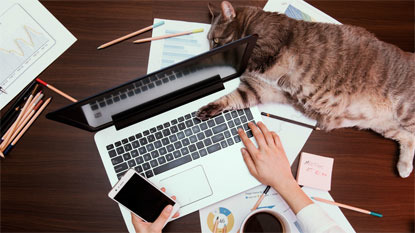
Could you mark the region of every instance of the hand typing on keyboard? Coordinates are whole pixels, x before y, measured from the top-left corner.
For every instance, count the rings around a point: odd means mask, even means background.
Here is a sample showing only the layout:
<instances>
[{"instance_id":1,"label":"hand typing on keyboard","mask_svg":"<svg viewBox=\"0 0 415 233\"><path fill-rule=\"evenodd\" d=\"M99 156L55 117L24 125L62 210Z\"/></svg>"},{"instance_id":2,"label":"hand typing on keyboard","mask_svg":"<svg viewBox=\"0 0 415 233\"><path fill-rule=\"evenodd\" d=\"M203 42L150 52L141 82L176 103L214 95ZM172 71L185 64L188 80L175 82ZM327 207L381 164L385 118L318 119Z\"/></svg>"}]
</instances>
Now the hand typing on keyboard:
<instances>
[{"instance_id":1,"label":"hand typing on keyboard","mask_svg":"<svg viewBox=\"0 0 415 233\"><path fill-rule=\"evenodd\" d=\"M132 218L132 222L136 232L139 233L161 233L161 232L169 217L172 210L172 206L170 205L165 207L160 215L156 220L156 221L152 223L148 222L145 222L138 217L132 213L131 214ZM173 218L177 218L179 216L179 212L177 212L173 217ZM172 199L176 200L176 196L172 196ZM165 192L165 188L161 188L162 191Z\"/></svg>"}]
</instances>

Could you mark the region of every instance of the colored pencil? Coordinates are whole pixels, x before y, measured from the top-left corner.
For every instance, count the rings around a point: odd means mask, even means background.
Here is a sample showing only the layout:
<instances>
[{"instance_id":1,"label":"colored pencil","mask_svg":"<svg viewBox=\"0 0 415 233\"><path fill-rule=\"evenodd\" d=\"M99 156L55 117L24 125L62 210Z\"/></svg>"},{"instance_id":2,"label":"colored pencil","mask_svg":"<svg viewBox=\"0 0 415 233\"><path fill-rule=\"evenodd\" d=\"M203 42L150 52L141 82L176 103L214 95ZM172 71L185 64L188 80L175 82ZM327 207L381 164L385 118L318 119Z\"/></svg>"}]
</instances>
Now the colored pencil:
<instances>
[{"instance_id":1,"label":"colored pencil","mask_svg":"<svg viewBox=\"0 0 415 233\"><path fill-rule=\"evenodd\" d=\"M152 25L139 30L126 35L111 41L101 45L97 48L99 50L120 42L127 39L142 33L157 27L163 25L164 23L164 21L161 21Z\"/></svg>"},{"instance_id":2,"label":"colored pencil","mask_svg":"<svg viewBox=\"0 0 415 233\"><path fill-rule=\"evenodd\" d=\"M146 38L137 40L132 43L141 43L156 40L169 38L174 37L185 35L196 33L202 32L205 30L202 28L198 29L194 29L196 30L187 31L178 33L171 34L155 37Z\"/></svg>"},{"instance_id":3,"label":"colored pencil","mask_svg":"<svg viewBox=\"0 0 415 233\"><path fill-rule=\"evenodd\" d=\"M227 233L227 225L225 224L222 230L222 233Z\"/></svg>"},{"instance_id":4,"label":"colored pencil","mask_svg":"<svg viewBox=\"0 0 415 233\"><path fill-rule=\"evenodd\" d=\"M344 204L339 203L332 201L317 197L311 197L312 199L325 203L338 206L347 209L352 210L354 211L363 213L371 215L378 217L382 217L383 215L379 213L374 212L367 210L359 208Z\"/></svg>"},{"instance_id":5,"label":"colored pencil","mask_svg":"<svg viewBox=\"0 0 415 233\"><path fill-rule=\"evenodd\" d=\"M293 120L285 118L271 114L263 112L261 112L261 115L265 116L279 120L284 121L289 123L294 124L308 128L310 128L314 130L321 130L321 129L315 126L307 124Z\"/></svg>"},{"instance_id":6,"label":"colored pencil","mask_svg":"<svg viewBox=\"0 0 415 233\"><path fill-rule=\"evenodd\" d=\"M49 103L51 100L51 98L48 98L43 104L40 108L36 113L26 125L18 135L9 146L5 149L4 154L5 155L7 155L10 151L23 135L27 130L33 123L38 117L46 107Z\"/></svg>"},{"instance_id":7,"label":"colored pencil","mask_svg":"<svg viewBox=\"0 0 415 233\"><path fill-rule=\"evenodd\" d=\"M213 232L213 233L217 233L217 230L219 222L218 218L220 217L216 217L216 219L214 223Z\"/></svg>"},{"instance_id":8,"label":"colored pencil","mask_svg":"<svg viewBox=\"0 0 415 233\"><path fill-rule=\"evenodd\" d=\"M264 198L266 194L267 194L271 187L268 185L261 195L259 199L257 201L254 206L251 210L251 211L256 210Z\"/></svg>"},{"instance_id":9,"label":"colored pencil","mask_svg":"<svg viewBox=\"0 0 415 233\"><path fill-rule=\"evenodd\" d=\"M23 106L22 105L29 97L31 95L33 96L39 86L36 82L31 82L18 96L16 100L4 115L1 119L1 126L0 124L1 132L2 137L4 134L18 116L19 112Z\"/></svg>"},{"instance_id":10,"label":"colored pencil","mask_svg":"<svg viewBox=\"0 0 415 233\"><path fill-rule=\"evenodd\" d=\"M63 92L51 85L38 78L36 78L36 81L52 90L53 91L62 96L73 102L77 102L77 100L67 94Z\"/></svg>"}]
</instances>

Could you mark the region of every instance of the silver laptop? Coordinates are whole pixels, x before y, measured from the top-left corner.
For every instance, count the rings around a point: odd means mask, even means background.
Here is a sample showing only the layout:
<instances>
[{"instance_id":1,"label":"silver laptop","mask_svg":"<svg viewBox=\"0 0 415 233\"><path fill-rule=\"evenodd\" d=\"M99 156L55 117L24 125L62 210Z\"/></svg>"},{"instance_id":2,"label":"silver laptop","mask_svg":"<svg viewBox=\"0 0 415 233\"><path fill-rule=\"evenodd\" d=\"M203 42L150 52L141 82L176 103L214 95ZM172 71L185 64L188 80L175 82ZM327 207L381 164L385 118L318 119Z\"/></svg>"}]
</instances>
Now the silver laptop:
<instances>
[{"instance_id":1,"label":"silver laptop","mask_svg":"<svg viewBox=\"0 0 415 233\"><path fill-rule=\"evenodd\" d=\"M237 133L237 128L242 128L252 137L247 122L260 120L260 113L256 108L228 111L206 121L200 121L196 116L196 111L201 107L234 90L239 84L239 77L245 69L257 37L253 35L239 40L129 82L47 114L47 118L68 124L86 130L96 132L95 141L112 187L128 169L133 168L159 187L165 187L168 193L176 196L181 208L179 212L183 216L258 185L258 181L250 175L243 160L240 149L243 145ZM130 214L126 209L120 207L129 231L134 232Z\"/></svg>"}]
</instances>

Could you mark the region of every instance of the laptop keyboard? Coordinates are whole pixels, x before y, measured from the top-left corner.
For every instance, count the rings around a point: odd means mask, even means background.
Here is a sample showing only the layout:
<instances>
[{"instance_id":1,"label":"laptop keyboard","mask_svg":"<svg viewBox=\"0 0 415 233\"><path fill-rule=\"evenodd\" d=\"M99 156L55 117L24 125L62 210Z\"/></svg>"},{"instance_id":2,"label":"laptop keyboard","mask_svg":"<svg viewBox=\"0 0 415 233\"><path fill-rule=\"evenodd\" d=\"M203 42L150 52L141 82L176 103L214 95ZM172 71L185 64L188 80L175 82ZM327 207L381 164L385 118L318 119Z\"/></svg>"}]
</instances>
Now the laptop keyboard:
<instances>
[{"instance_id":1,"label":"laptop keyboard","mask_svg":"<svg viewBox=\"0 0 415 233\"><path fill-rule=\"evenodd\" d=\"M179 166L208 155L241 141L237 131L238 128L243 128L249 137L253 136L248 126L248 122L253 121L253 116L250 109L228 111L206 121L201 121L195 117L196 112L179 117L169 122L162 124L108 145L106 147L119 180L129 168L133 168L142 175L149 178Z\"/></svg>"}]
</instances>

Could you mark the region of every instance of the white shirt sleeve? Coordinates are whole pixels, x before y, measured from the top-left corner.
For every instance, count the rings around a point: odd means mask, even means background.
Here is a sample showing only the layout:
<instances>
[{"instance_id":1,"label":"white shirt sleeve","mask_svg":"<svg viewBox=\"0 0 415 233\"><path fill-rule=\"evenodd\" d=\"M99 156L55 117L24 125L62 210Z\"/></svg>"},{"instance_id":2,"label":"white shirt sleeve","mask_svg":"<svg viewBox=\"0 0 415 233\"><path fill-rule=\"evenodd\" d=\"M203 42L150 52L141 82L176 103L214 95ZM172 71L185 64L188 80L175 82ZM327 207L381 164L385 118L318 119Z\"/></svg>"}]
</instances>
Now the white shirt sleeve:
<instances>
[{"instance_id":1,"label":"white shirt sleeve","mask_svg":"<svg viewBox=\"0 0 415 233\"><path fill-rule=\"evenodd\" d=\"M332 220L326 213L325 211L320 208L317 204L311 204L301 209L297 214L297 218L300 225L304 233L342 233L346 231L339 227L337 223Z\"/></svg>"}]
</instances>

